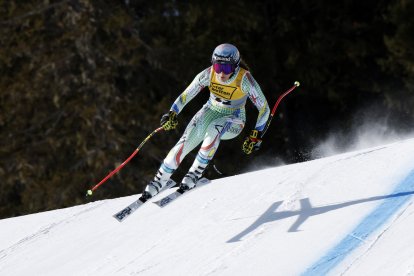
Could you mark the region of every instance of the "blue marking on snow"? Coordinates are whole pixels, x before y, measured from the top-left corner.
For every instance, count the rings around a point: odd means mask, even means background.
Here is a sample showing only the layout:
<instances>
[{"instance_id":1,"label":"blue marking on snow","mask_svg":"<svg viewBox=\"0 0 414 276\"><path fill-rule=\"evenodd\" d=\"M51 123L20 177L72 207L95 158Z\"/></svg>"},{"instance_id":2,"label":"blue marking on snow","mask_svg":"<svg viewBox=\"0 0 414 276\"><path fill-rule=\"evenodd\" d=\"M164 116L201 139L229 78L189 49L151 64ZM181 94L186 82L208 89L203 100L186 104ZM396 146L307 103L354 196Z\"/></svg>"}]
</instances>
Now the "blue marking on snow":
<instances>
[{"instance_id":1,"label":"blue marking on snow","mask_svg":"<svg viewBox=\"0 0 414 276\"><path fill-rule=\"evenodd\" d=\"M374 232L381 228L398 210L410 200L413 193L414 187L414 169L403 181L399 183L389 197L386 197L382 203L361 221L351 232L335 246L328 251L328 253L321 258L305 271L302 275L308 276L313 275L325 275L338 265L341 262L354 250L360 245Z\"/></svg>"}]
</instances>

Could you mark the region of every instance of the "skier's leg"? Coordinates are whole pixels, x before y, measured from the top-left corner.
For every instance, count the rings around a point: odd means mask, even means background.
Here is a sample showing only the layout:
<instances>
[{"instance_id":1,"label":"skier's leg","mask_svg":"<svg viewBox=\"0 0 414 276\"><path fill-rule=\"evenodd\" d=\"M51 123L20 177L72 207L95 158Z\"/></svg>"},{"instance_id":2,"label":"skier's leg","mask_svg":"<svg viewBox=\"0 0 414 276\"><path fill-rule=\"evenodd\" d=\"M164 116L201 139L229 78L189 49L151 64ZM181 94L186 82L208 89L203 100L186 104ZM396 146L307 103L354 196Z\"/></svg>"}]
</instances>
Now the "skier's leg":
<instances>
[{"instance_id":1,"label":"skier's leg","mask_svg":"<svg viewBox=\"0 0 414 276\"><path fill-rule=\"evenodd\" d=\"M217 150L221 140L226 140L234 138L240 134L244 126L244 122L243 118L235 117L224 117L216 120L211 123L208 129L200 149L195 160L190 168L188 173L184 177L180 186L181 190L185 190L193 188L201 177L208 164L210 160L212 160Z\"/></svg>"},{"instance_id":2,"label":"skier's leg","mask_svg":"<svg viewBox=\"0 0 414 276\"><path fill-rule=\"evenodd\" d=\"M175 170L176 170L181 162L188 153L193 150L196 146L200 144L204 137L206 129L204 122L205 113L207 109L203 107L193 118L190 123L187 127L182 136L175 146L172 148L167 156L164 160L153 180L147 185L143 194L141 198L145 200L150 198L158 193L166 184Z\"/></svg>"}]
</instances>

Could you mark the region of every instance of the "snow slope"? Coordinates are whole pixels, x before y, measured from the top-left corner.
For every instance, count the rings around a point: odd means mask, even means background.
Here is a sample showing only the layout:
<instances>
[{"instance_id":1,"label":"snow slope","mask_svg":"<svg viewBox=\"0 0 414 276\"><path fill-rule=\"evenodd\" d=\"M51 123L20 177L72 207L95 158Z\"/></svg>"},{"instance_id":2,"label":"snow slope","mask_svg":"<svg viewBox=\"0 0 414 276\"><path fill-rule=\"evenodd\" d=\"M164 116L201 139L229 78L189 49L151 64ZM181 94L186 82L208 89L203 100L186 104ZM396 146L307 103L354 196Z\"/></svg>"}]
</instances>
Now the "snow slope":
<instances>
[{"instance_id":1,"label":"snow slope","mask_svg":"<svg viewBox=\"0 0 414 276\"><path fill-rule=\"evenodd\" d=\"M164 209L150 203L145 205L121 224L111 216L136 199L137 195L110 200L99 201L75 207L8 219L0 220L0 275L326 275L414 275L414 208L413 204L414 184L414 138L391 144L302 163L273 168L216 180L184 196Z\"/></svg>"}]
</instances>

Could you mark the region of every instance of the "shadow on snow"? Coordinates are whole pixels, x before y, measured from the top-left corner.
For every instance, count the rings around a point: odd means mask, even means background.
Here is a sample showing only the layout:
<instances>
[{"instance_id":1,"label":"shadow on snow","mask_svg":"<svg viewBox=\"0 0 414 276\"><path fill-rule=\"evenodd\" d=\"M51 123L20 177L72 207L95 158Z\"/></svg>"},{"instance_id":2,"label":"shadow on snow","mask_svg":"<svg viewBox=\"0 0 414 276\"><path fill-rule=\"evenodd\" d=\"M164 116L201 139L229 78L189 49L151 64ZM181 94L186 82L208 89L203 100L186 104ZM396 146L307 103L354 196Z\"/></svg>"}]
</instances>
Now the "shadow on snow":
<instances>
[{"instance_id":1,"label":"shadow on snow","mask_svg":"<svg viewBox=\"0 0 414 276\"><path fill-rule=\"evenodd\" d=\"M295 216L297 216L297 219L292 225L287 232L295 232L299 231L300 225L304 223L306 220L312 216L318 215L353 205L374 201L380 200L384 200L398 197L407 196L414 194L414 190L409 192L404 192L398 193L382 196L378 196L346 202L342 203L319 207L312 207L309 198L304 198L300 200L300 209L293 211L284 211L276 212L277 208L284 202L280 201L274 203L267 209L265 213L258 218L255 222L243 231L226 242L230 243L240 241L243 237L247 235L256 229L263 224Z\"/></svg>"}]
</instances>

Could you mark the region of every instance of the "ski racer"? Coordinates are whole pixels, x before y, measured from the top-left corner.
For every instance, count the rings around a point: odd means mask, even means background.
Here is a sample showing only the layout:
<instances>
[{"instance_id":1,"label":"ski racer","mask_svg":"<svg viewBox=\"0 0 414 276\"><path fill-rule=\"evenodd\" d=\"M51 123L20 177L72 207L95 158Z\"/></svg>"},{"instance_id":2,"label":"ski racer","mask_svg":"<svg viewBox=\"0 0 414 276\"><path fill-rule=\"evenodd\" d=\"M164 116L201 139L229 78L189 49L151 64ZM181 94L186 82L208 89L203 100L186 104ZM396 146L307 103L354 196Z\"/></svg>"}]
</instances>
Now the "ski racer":
<instances>
[{"instance_id":1,"label":"ski racer","mask_svg":"<svg viewBox=\"0 0 414 276\"><path fill-rule=\"evenodd\" d=\"M153 180L147 185L140 199L144 202L157 194L166 184L185 156L197 146L202 143L194 162L180 184L179 190L185 191L194 188L208 164L213 158L221 141L236 138L242 131L246 122L245 105L248 97L255 106L259 112L255 127L244 141L242 149L247 155L261 147L261 132L265 127L270 111L267 101L261 89L249 71L247 66L241 59L240 53L234 45L226 43L218 46L214 49L211 59L212 65L199 73L185 90L175 101L167 114L162 115L161 125L166 131L175 129L178 123L177 116L183 110L184 106L207 86L211 95L208 101L194 116L186 128L182 136L163 161Z\"/></svg>"}]
</instances>

